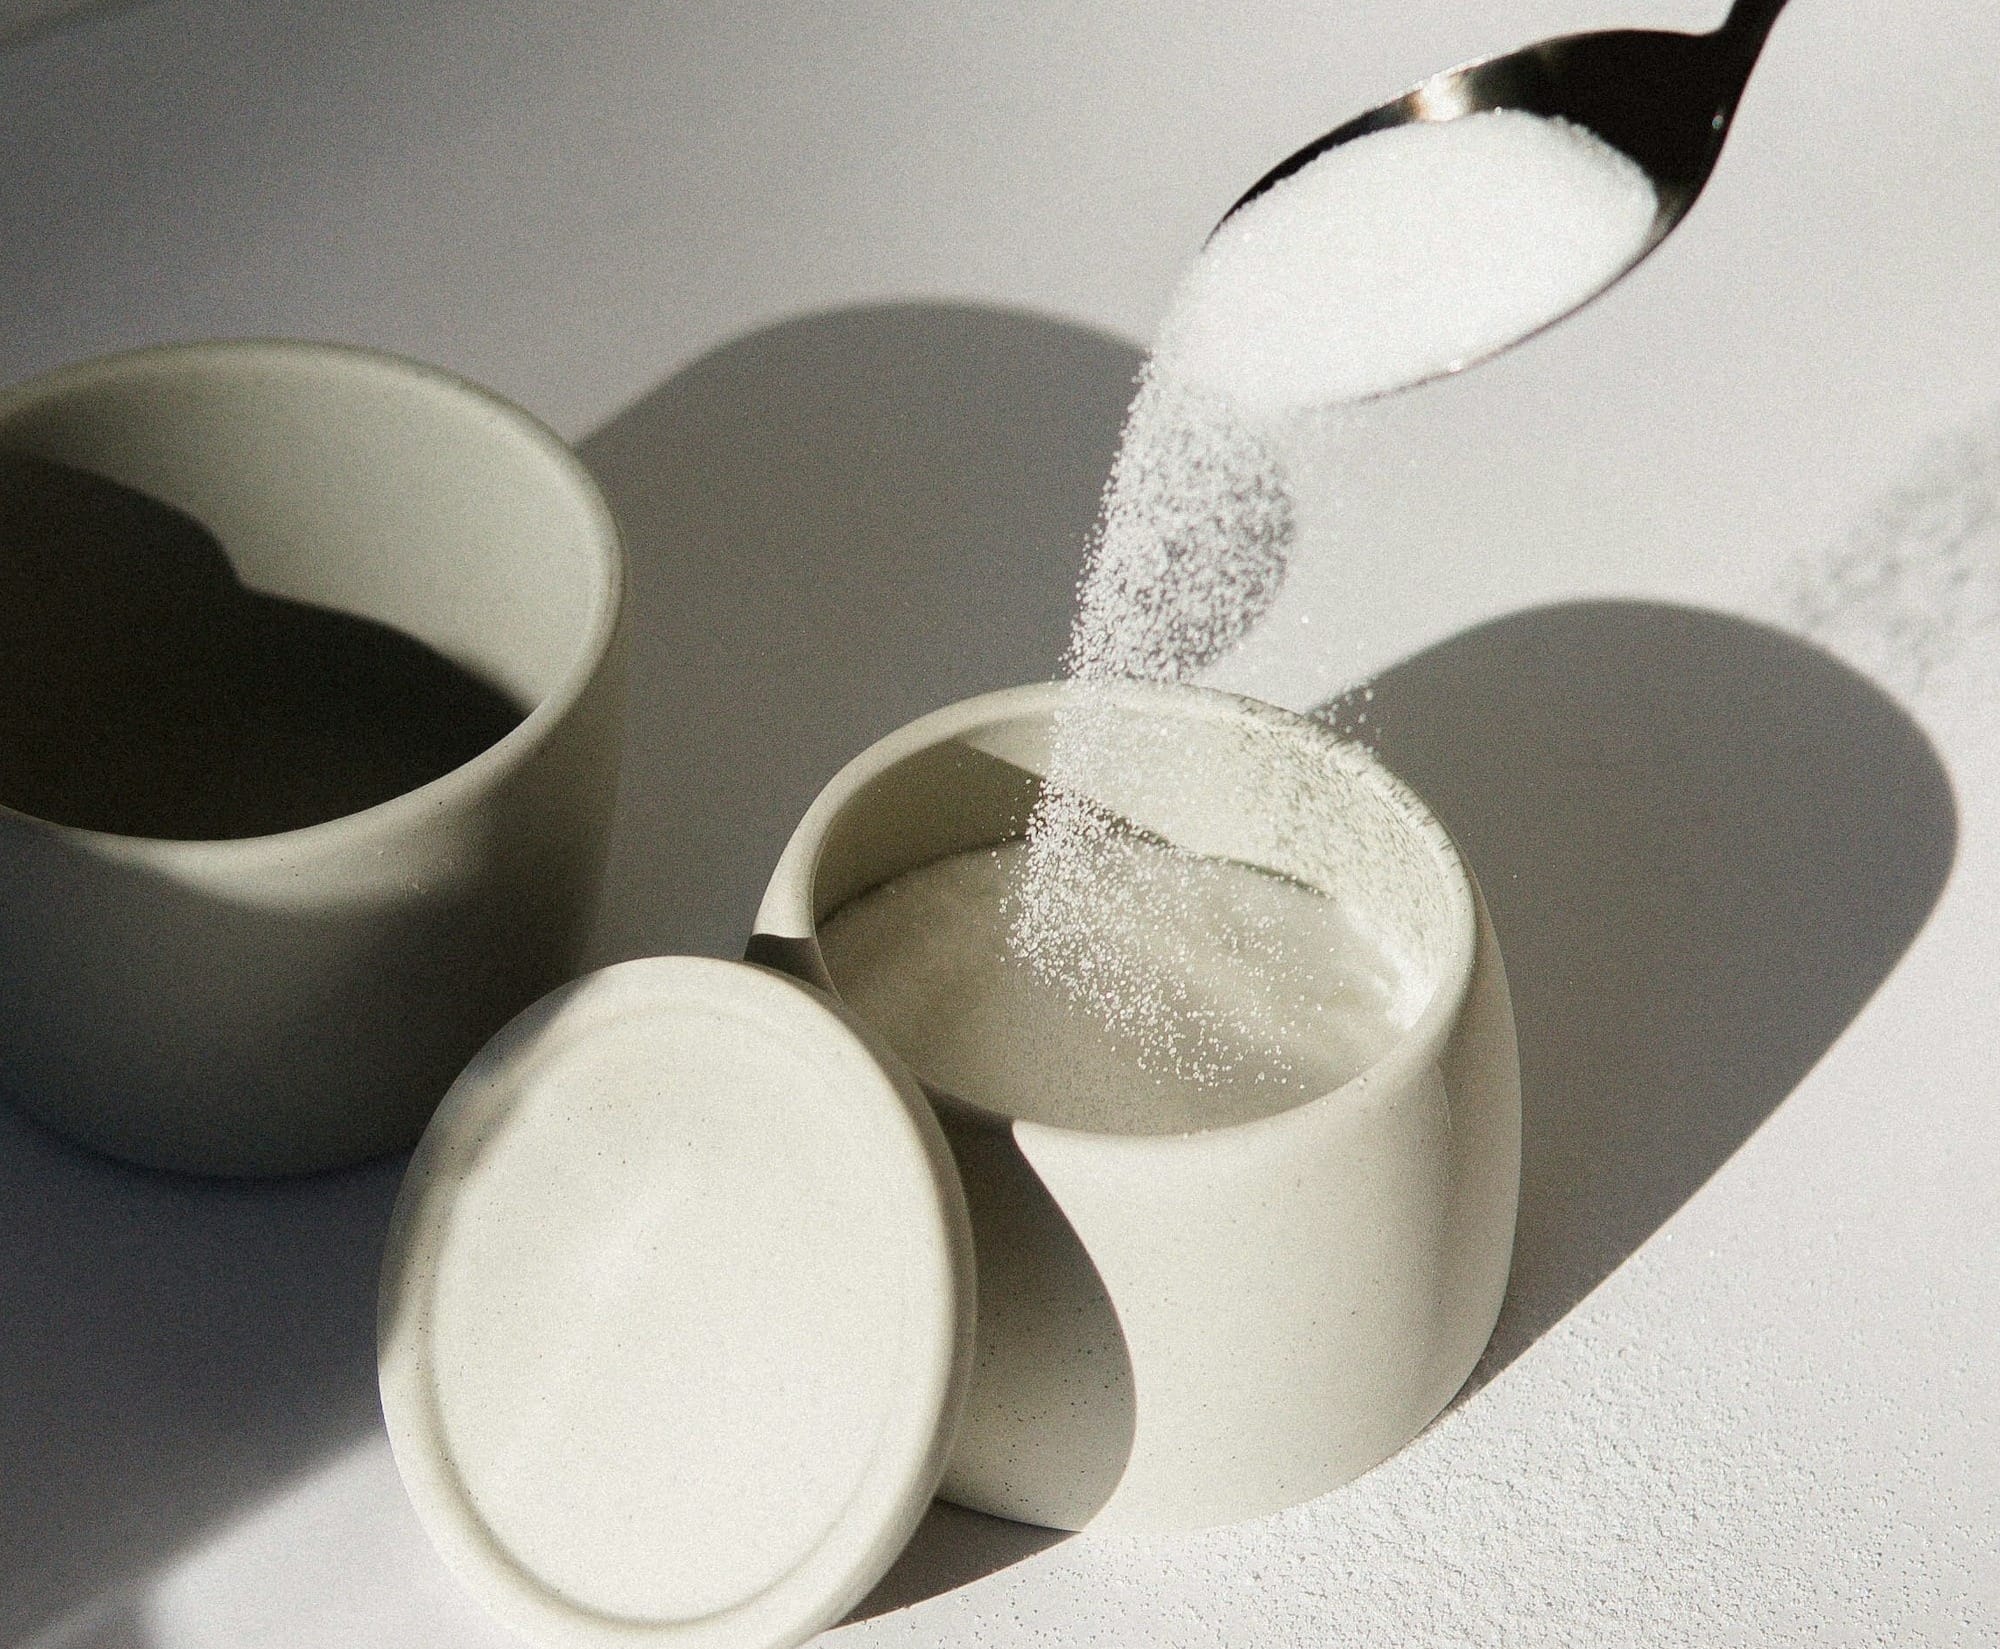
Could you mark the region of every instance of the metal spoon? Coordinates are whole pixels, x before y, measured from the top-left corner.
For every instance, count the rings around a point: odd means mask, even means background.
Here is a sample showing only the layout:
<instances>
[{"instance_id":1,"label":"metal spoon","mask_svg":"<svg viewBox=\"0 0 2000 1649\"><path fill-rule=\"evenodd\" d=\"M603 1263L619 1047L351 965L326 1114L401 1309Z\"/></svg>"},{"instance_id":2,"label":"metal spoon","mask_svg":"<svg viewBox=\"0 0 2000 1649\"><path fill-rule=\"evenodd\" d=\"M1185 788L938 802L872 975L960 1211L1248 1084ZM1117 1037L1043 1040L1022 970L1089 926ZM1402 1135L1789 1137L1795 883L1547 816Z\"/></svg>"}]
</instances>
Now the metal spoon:
<instances>
[{"instance_id":1,"label":"metal spoon","mask_svg":"<svg viewBox=\"0 0 2000 1649\"><path fill-rule=\"evenodd\" d=\"M1570 34L1445 70L1316 139L1265 174L1224 215L1223 221L1336 146L1384 129L1413 122L1442 122L1485 110L1510 109L1564 119L1588 129L1635 160L1647 174L1658 196L1654 222L1632 258L1599 289L1562 314L1572 313L1636 266L1684 218L1715 166L1747 79L1785 0L1737 0L1721 26L1706 34L1630 29ZM1523 340L1516 338L1494 349L1453 363L1451 373ZM1556 314L1534 332L1564 317Z\"/></svg>"}]
</instances>

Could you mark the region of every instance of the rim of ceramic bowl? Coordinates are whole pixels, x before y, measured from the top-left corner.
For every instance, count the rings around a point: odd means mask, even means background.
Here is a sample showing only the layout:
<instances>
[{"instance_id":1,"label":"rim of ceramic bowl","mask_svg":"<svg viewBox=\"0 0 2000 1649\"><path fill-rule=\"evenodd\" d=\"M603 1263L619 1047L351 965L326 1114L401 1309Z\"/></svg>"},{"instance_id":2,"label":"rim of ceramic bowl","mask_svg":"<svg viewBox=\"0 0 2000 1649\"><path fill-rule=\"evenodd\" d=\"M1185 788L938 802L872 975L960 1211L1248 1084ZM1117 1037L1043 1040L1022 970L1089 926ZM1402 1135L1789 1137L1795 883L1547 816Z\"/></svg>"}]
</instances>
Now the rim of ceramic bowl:
<instances>
[{"instance_id":1,"label":"rim of ceramic bowl","mask_svg":"<svg viewBox=\"0 0 2000 1649\"><path fill-rule=\"evenodd\" d=\"M353 344L274 336L164 343L125 350L66 365L0 390L0 437L11 417L31 406L97 383L114 381L157 362L242 359L335 364L354 373L374 373L452 400L494 422L502 440L516 441L552 465L578 510L592 584L578 642L559 676L510 731L472 757L428 782L361 809L283 831L219 838L155 837L66 824L0 803L0 817L132 857L183 863L291 846L387 827L486 785L527 757L582 697L599 672L617 634L628 580L622 534L600 488L576 452L549 425L510 399L453 371L389 351Z\"/></svg>"},{"instance_id":2,"label":"rim of ceramic bowl","mask_svg":"<svg viewBox=\"0 0 2000 1649\"><path fill-rule=\"evenodd\" d=\"M1371 750L1314 719L1250 697L1193 684L1131 681L1085 687L1066 681L1039 682L982 694L932 711L884 737L852 759L823 787L794 830L772 874L755 921L757 934L806 942L823 976L814 903L820 863L834 821L869 783L912 757L988 727L1053 714L1065 702L1087 692L1121 704L1234 721L1248 720L1307 735L1364 776L1432 855L1450 894L1444 945L1434 986L1422 1011L1390 1048L1344 1084L1262 1116L1174 1133L1128 1133L1020 1118L926 1082L926 1090L981 1121L1084 1138L1137 1150L1159 1149L1192 1139L1276 1126L1301 1110L1358 1096L1357 1091L1395 1083L1404 1073L1431 1061L1460 1012L1473 982L1481 932L1473 875L1449 834L1426 803Z\"/></svg>"}]
</instances>

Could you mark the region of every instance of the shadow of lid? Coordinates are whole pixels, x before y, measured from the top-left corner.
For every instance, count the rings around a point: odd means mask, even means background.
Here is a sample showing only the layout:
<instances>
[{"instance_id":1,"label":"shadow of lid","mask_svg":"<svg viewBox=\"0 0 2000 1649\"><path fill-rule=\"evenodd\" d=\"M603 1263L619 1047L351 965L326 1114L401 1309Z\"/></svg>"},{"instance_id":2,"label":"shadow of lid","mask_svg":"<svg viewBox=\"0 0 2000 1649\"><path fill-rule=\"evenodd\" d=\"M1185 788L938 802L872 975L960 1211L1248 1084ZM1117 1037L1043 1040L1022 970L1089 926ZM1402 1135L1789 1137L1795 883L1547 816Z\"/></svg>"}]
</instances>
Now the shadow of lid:
<instances>
[{"instance_id":1,"label":"shadow of lid","mask_svg":"<svg viewBox=\"0 0 2000 1649\"><path fill-rule=\"evenodd\" d=\"M977 1582L1072 1537L1068 1532L1007 1520L936 1499L894 1565L841 1624L852 1624L908 1607Z\"/></svg>"},{"instance_id":2,"label":"shadow of lid","mask_svg":"<svg viewBox=\"0 0 2000 1649\"><path fill-rule=\"evenodd\" d=\"M1938 900L1953 861L1957 827L1951 783L1927 737L1889 697L1843 663L1792 636L1736 617L1653 601L1589 601L1518 612L1459 634L1384 672L1366 708L1381 756L1435 807L1483 883L1505 956L1519 1025L1524 1113L1522 1191L1512 1279L1497 1330L1469 1391L1514 1360L1686 1202L1804 1078L1892 970ZM1357 704L1322 707L1337 725L1351 725Z\"/></svg>"}]
</instances>

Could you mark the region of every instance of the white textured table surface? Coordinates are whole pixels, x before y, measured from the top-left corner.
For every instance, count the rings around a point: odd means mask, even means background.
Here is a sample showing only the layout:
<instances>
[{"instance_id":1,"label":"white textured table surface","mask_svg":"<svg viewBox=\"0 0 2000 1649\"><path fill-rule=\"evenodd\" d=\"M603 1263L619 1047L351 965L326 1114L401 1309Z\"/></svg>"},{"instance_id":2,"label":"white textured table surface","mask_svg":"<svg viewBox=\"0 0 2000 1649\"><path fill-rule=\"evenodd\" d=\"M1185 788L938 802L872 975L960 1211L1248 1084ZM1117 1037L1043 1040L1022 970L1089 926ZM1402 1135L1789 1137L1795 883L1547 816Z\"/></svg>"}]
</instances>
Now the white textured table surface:
<instances>
[{"instance_id":1,"label":"white textured table surface","mask_svg":"<svg viewBox=\"0 0 2000 1649\"><path fill-rule=\"evenodd\" d=\"M1797 0L1778 28L1711 190L1668 246L1603 303L1500 362L1379 408L1307 468L1308 542L1280 604L1222 679L1300 707L1378 671L1369 725L1456 830L1492 896L1521 1011L1528 1138L1516 1280L1493 1349L1465 1398L1404 1453L1351 1487L1280 1518L1174 1541L1066 1540L943 1511L840 1642L1174 1646L2000 1643L2000 505L2000 13L1982 0ZM639 638L633 751L600 953L737 949L776 848L823 777L880 731L967 690L1048 674L1137 347L1210 221L1273 158L1429 69L1569 27L1710 24L1720 6L1681 0L964 6L152 1L38 36L0 59L0 382L121 345L208 334L285 333L375 343L439 361L503 389L580 441L631 532ZM0 1645L126 1649L502 1644L433 1560L400 1493L373 1404L372 1276L398 1163L281 1187L222 1187L125 1172L0 1118ZM1867 674L1793 640L1806 628Z\"/></svg>"}]
</instances>

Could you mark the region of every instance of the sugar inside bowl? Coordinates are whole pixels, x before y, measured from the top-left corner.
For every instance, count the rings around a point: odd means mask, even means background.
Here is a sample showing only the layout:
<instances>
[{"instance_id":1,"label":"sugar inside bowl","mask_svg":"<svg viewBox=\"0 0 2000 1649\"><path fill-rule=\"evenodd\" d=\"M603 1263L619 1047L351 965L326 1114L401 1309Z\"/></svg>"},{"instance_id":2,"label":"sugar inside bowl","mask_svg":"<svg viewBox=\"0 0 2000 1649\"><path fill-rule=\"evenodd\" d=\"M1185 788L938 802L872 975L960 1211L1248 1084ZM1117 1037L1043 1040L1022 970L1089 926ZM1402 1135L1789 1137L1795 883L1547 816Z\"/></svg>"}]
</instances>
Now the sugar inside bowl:
<instances>
[{"instance_id":1,"label":"sugar inside bowl","mask_svg":"<svg viewBox=\"0 0 2000 1649\"><path fill-rule=\"evenodd\" d=\"M1214 1524L1295 1504L1348 1480L1403 1444L1448 1402L1484 1348L1505 1289L1518 1185L1519 1090L1512 1018L1499 953L1477 889L1441 825L1375 758L1315 722L1198 688L1023 687L941 710L882 741L835 777L801 823L768 888L749 955L820 985L879 1033L926 1086L964 1180L978 1256L977 1349L966 1409L940 1492L976 1509L1054 1526L1159 1529Z\"/></svg>"}]
</instances>

